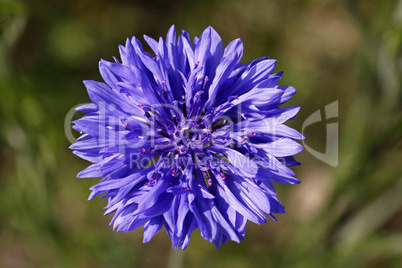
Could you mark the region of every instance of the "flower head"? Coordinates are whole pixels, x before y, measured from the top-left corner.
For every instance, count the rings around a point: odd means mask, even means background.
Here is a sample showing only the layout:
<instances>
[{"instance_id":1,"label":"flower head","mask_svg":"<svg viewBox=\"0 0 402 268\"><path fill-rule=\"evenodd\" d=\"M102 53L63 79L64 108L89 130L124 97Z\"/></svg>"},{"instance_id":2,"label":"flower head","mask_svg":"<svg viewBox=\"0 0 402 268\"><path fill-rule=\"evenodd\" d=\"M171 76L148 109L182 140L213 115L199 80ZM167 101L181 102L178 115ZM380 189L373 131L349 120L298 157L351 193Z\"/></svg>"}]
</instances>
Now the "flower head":
<instances>
[{"instance_id":1,"label":"flower head","mask_svg":"<svg viewBox=\"0 0 402 268\"><path fill-rule=\"evenodd\" d=\"M104 177L99 183L90 188L92 192L89 199L101 194L108 199L106 214L115 213L111 224L119 231L130 231L144 225L144 243L148 241L164 226L175 248L186 248L193 230L198 229L202 237L218 247L229 239L238 242L244 238L247 220L258 224L266 222L266 215L275 220L273 213L284 213L284 208L277 198L272 182L290 184L299 183L289 166L300 164L291 157L304 148L293 140L303 139L302 134L282 124L298 113L299 107L278 108L295 94L295 88L288 86L277 86L283 72L273 73L276 61L264 56L249 63L240 63L243 52L241 39L232 40L224 50L220 36L209 26L200 37L191 41L186 30L176 39L175 27L171 26L165 41L162 37L157 41L149 37L143 36L156 56L150 56L137 38L127 39L126 46L120 46L121 63L116 58L114 63L102 60L98 66L104 82L84 81L93 103L80 106L78 110L88 114L74 122L74 130L84 133L71 147L76 155L94 163L78 174L78 178L95 177Z\"/></svg>"}]
</instances>

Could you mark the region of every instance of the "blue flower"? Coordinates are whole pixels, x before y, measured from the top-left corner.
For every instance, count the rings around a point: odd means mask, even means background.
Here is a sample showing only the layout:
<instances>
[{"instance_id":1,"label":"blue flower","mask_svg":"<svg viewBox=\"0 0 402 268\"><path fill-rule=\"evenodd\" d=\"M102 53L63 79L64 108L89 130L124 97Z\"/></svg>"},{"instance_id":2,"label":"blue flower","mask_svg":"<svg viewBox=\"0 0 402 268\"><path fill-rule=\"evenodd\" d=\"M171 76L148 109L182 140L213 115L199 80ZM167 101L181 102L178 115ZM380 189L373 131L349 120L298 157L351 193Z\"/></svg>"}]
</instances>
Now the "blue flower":
<instances>
[{"instance_id":1,"label":"blue flower","mask_svg":"<svg viewBox=\"0 0 402 268\"><path fill-rule=\"evenodd\" d=\"M277 198L273 183L295 184L299 183L289 166L298 165L292 156L304 148L294 140L303 140L302 134L282 124L296 115L300 107L278 108L296 93L292 86L277 86L283 72L273 73L276 61L264 56L249 63L240 63L244 51L241 39L232 40L224 50L221 39L213 28L209 27L191 42L186 30L176 39L175 26L171 26L165 41L162 37L157 41L147 36L143 36L155 55L149 54L135 37L126 40L126 46L119 46L121 62L115 58L115 62L100 60L99 67L104 82L84 81L92 102L76 109L87 114L74 122L73 128L84 134L70 147L75 154L93 164L78 174L79 178L104 177L99 183L90 188L92 192L89 199L101 194L108 199L105 214L115 213L111 223L118 231L127 232L144 225L143 243L147 242L164 226L175 248L188 246L191 233L197 228L204 239L214 243L218 248L229 239L238 242L244 238L247 220L258 224L267 222L266 215L275 220L273 213L285 213L284 208Z\"/></svg>"}]
</instances>

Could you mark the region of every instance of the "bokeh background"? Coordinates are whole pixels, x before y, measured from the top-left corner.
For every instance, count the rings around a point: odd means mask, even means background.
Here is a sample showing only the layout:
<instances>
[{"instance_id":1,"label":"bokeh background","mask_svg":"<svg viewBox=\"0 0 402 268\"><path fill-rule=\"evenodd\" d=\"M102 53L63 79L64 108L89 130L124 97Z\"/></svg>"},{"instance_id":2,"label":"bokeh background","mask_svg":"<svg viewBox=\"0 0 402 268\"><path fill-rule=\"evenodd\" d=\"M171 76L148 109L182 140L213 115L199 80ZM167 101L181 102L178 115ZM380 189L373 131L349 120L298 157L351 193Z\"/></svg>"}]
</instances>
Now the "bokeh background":
<instances>
[{"instance_id":1,"label":"bokeh background","mask_svg":"<svg viewBox=\"0 0 402 268\"><path fill-rule=\"evenodd\" d=\"M330 0L217 0L187 1L141 0L137 1L73 0L0 0L0 268L37 267L263 267L402 267L402 115L401 111L402 53L402 1ZM98 198L87 203L89 189L98 179L76 180L75 175L89 164L71 153L64 129L64 119L69 110L79 103L90 102L81 80L101 80L97 67L100 58L109 60L118 55L118 44L124 44L126 37L148 35L155 38L164 36L172 24L189 31L191 36L199 36L209 24L220 33L225 45L241 36L245 49L243 63L267 55L278 60L276 71L285 71L281 84L294 86L298 91L287 105L298 105L302 107L297 117L287 124L299 130L309 115L335 101L339 103L339 117L317 123L305 128L306 145L324 154L327 144L335 141L326 141L326 123L339 123L339 164L335 167L324 163L305 150L295 158L303 164L294 168L302 183L298 185L277 185L279 197L288 213L277 216L279 222L270 221L264 225L249 223L245 239L241 244L229 242L217 250L195 231L186 252L171 250L171 243L164 229L150 243L142 244L142 229L127 233L115 233L108 224L112 216L103 216L106 200Z\"/></svg>"}]
</instances>

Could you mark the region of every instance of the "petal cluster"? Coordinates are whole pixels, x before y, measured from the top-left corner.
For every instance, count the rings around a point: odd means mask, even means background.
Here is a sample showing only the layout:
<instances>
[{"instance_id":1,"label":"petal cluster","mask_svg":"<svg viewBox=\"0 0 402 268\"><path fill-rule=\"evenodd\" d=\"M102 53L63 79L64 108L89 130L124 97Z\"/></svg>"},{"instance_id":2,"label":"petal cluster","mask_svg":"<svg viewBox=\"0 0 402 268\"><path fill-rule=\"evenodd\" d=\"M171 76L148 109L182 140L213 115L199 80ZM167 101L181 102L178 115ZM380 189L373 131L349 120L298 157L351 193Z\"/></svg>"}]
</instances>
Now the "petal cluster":
<instances>
[{"instance_id":1,"label":"petal cluster","mask_svg":"<svg viewBox=\"0 0 402 268\"><path fill-rule=\"evenodd\" d=\"M240 63L243 53L243 45L240 39L233 40L224 49L220 36L212 27L208 27L199 38L190 39L189 34L184 30L178 39L173 25L164 39L155 40L145 35L145 40L153 52L147 52L137 38L127 39L125 46L119 46L121 62L115 58L115 62L101 61L98 66L104 82L84 81L92 103L78 107L86 115L75 121L73 128L83 134L70 148L80 157L94 163L78 174L78 178L103 177L99 183L91 187L90 199L99 194L108 199L106 214L115 213L111 224L119 231L130 231L144 225L144 242L148 242L164 226L175 248L188 246L191 233L197 228L203 238L219 247L229 239L238 242L244 238L247 220L258 224L267 222L266 215L275 220L273 213L285 213L284 208L277 198L273 183L295 184L299 183L289 166L298 165L292 156L304 148L294 140L303 140L302 134L282 124L296 115L300 107L279 108L297 92L290 86L277 86L283 72L273 73L276 61L264 56L249 63Z\"/></svg>"}]
</instances>

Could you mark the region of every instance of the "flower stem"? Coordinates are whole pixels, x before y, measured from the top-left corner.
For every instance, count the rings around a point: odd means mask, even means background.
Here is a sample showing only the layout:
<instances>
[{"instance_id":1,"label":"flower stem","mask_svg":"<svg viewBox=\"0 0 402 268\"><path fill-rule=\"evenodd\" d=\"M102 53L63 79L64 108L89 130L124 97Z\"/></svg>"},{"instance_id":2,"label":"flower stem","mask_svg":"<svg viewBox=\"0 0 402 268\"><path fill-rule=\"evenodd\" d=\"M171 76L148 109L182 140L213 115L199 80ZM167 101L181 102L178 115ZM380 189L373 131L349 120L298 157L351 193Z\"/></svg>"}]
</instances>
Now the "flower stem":
<instances>
[{"instance_id":1,"label":"flower stem","mask_svg":"<svg viewBox=\"0 0 402 268\"><path fill-rule=\"evenodd\" d=\"M172 249L170 255L169 259L168 268L181 268L183 267L183 263L184 251L180 249Z\"/></svg>"}]
</instances>

